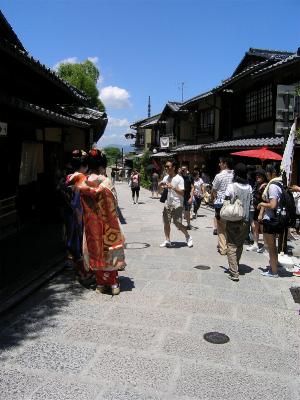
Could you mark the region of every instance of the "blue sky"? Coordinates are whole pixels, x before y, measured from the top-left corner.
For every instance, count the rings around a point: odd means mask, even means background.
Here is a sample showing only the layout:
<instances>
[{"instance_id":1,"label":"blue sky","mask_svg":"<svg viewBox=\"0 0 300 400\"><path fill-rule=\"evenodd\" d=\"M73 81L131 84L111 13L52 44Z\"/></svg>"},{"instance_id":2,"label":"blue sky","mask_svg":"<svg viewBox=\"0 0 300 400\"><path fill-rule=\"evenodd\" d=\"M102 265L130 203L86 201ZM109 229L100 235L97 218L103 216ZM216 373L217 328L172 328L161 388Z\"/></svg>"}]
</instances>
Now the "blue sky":
<instances>
[{"instance_id":1,"label":"blue sky","mask_svg":"<svg viewBox=\"0 0 300 400\"><path fill-rule=\"evenodd\" d=\"M100 94L106 106L109 117L109 126L99 144L103 146L113 143L120 144L130 144L124 137L131 123L147 116L148 95L151 95L152 115L161 112L168 100L181 100L181 82L184 82L184 96L185 100L212 88L223 79L229 77L249 47L296 51L300 44L300 0L95 0L0 0L1 9L27 50L36 58L51 68L63 60L82 61L88 58L94 61L100 70L101 78L99 85Z\"/></svg>"}]
</instances>

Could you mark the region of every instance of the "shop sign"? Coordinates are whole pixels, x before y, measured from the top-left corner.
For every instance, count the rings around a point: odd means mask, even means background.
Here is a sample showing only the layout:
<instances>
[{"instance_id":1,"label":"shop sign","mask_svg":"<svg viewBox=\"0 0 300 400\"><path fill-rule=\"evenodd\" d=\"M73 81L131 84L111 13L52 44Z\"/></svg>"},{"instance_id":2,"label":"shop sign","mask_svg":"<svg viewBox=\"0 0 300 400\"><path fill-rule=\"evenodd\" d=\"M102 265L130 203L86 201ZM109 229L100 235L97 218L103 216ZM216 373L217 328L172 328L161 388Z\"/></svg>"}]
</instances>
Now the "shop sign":
<instances>
[{"instance_id":1,"label":"shop sign","mask_svg":"<svg viewBox=\"0 0 300 400\"><path fill-rule=\"evenodd\" d=\"M3 122L0 122L0 136L7 136L7 123Z\"/></svg>"}]
</instances>

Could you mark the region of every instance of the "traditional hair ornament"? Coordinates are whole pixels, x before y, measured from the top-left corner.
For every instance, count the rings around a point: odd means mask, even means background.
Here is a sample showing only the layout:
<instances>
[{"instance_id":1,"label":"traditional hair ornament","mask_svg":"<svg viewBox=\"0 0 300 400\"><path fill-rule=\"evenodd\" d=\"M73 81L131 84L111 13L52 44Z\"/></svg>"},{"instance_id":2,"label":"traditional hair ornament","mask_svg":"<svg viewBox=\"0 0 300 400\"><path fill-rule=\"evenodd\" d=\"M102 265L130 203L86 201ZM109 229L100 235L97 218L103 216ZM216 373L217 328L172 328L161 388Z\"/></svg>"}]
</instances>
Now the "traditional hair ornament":
<instances>
[{"instance_id":1,"label":"traditional hair ornament","mask_svg":"<svg viewBox=\"0 0 300 400\"><path fill-rule=\"evenodd\" d=\"M87 153L83 150L76 149L72 151L72 156L77 158L78 157L86 157L87 155Z\"/></svg>"},{"instance_id":2,"label":"traditional hair ornament","mask_svg":"<svg viewBox=\"0 0 300 400\"><path fill-rule=\"evenodd\" d=\"M98 149L91 149L89 152L89 156L93 157L97 157L101 154Z\"/></svg>"}]
</instances>

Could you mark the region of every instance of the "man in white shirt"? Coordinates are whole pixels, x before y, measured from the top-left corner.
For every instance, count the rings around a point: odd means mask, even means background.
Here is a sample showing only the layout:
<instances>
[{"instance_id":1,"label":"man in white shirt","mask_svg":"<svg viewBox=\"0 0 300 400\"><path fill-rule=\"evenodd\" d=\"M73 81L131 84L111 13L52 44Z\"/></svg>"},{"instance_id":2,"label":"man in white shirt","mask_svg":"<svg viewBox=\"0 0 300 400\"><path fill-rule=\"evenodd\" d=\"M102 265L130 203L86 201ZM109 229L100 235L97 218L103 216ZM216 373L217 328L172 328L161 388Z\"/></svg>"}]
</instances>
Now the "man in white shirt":
<instances>
[{"instance_id":1,"label":"man in white shirt","mask_svg":"<svg viewBox=\"0 0 300 400\"><path fill-rule=\"evenodd\" d=\"M182 177L176 173L176 165L175 161L168 160L165 165L166 170L167 174L159 184L160 188L164 188L168 189L168 193L166 202L164 208L163 213L164 231L166 240L159 247L171 247L170 234L171 228L171 224L172 220L175 225L185 236L188 247L192 247L193 243L192 238L187 231L186 227L182 223L182 219L184 192L184 181Z\"/></svg>"},{"instance_id":2,"label":"man in white shirt","mask_svg":"<svg viewBox=\"0 0 300 400\"><path fill-rule=\"evenodd\" d=\"M232 162L230 158L220 157L219 162L220 173L216 175L212 183L212 196L214 200L215 216L217 223L218 245L218 252L222 255L226 255L227 251L226 234L226 221L220 218L220 210L223 204L225 197L225 195L228 185L232 183L233 177L233 171L230 169Z\"/></svg>"}]
</instances>

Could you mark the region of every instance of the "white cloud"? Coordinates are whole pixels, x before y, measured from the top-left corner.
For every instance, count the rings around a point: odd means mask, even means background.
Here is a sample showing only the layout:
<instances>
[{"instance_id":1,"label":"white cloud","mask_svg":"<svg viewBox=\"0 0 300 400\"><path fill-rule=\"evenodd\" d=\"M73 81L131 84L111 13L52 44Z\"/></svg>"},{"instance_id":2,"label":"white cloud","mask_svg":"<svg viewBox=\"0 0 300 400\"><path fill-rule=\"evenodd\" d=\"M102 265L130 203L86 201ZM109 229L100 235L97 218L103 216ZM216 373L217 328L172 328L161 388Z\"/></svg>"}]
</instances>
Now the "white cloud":
<instances>
[{"instance_id":1,"label":"white cloud","mask_svg":"<svg viewBox=\"0 0 300 400\"><path fill-rule=\"evenodd\" d=\"M60 64L67 63L74 64L79 62L78 58L76 57L70 57L65 59L64 59L56 63L52 68L53 70L57 71L60 65Z\"/></svg>"},{"instance_id":2,"label":"white cloud","mask_svg":"<svg viewBox=\"0 0 300 400\"><path fill-rule=\"evenodd\" d=\"M112 117L108 117L108 124L107 128L116 127L129 127L129 122L126 118L120 119Z\"/></svg>"},{"instance_id":3,"label":"white cloud","mask_svg":"<svg viewBox=\"0 0 300 400\"><path fill-rule=\"evenodd\" d=\"M92 62L93 64L97 64L99 62L99 58L96 56L94 57L88 57L88 60Z\"/></svg>"},{"instance_id":4,"label":"white cloud","mask_svg":"<svg viewBox=\"0 0 300 400\"><path fill-rule=\"evenodd\" d=\"M116 109L122 109L127 108L131 106L131 104L129 100L130 96L129 92L126 89L120 88L116 86L107 86L100 90L100 99L102 100L106 107L110 107Z\"/></svg>"}]
</instances>

